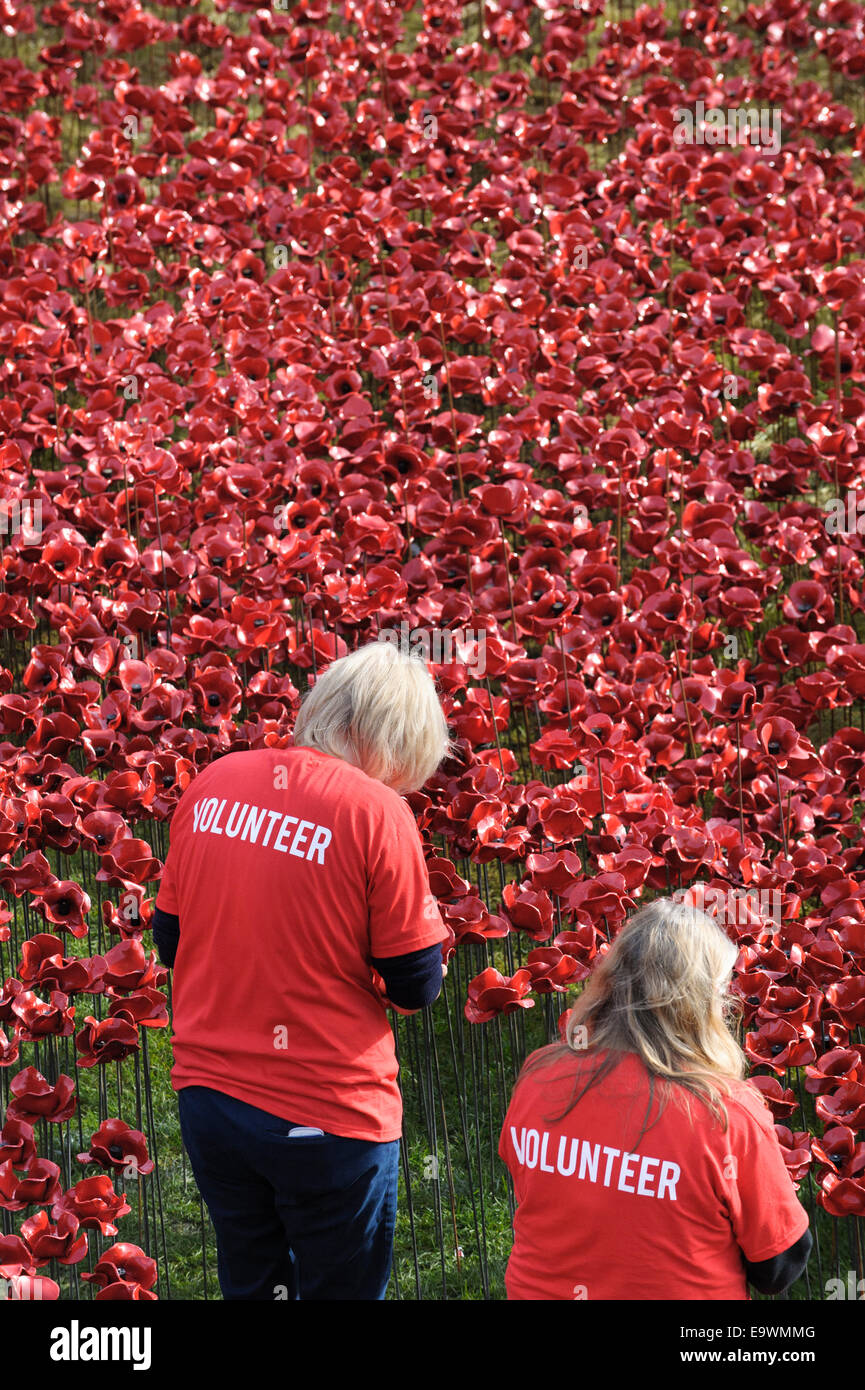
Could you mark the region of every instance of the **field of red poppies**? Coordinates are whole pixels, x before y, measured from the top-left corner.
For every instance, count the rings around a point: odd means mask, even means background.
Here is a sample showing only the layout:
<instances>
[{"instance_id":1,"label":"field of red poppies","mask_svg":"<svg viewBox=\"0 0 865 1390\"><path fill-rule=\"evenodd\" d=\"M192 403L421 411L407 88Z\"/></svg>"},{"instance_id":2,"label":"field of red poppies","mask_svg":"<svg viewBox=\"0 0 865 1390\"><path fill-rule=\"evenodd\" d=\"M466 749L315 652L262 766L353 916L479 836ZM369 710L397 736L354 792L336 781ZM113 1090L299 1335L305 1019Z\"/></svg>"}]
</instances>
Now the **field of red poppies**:
<instances>
[{"instance_id":1,"label":"field of red poppies","mask_svg":"<svg viewBox=\"0 0 865 1390\"><path fill-rule=\"evenodd\" d=\"M688 890L714 905L738 940L743 1042L818 1238L801 1298L831 1297L829 1280L862 1277L865 1198L865 621L862 596L865 493L865 7L845 0L659 6L542 0L302 0L160 4L0 1L0 889L0 1287L9 1297L146 1299L213 1294L213 1247L182 1157L167 1072L170 988L148 931L173 805L198 769L221 752L288 742L300 694L327 661L399 625L455 636L437 672L458 752L412 803L429 850L432 885L453 934L445 993L430 1015L395 1019L408 1109L395 1290L397 1297L500 1297L510 1198L494 1149L509 1085L527 1048L555 1035L563 1009L631 907L653 894Z\"/></svg>"}]
</instances>

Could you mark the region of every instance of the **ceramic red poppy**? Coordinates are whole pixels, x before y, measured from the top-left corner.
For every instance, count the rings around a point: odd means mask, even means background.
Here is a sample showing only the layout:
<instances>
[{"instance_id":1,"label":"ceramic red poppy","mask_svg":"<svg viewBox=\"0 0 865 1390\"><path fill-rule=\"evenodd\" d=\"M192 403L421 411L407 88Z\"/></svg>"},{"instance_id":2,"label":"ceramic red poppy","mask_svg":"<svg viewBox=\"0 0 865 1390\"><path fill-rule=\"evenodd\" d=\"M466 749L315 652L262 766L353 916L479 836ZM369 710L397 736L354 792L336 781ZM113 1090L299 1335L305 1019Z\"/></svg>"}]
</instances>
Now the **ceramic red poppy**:
<instances>
[{"instance_id":1,"label":"ceramic red poppy","mask_svg":"<svg viewBox=\"0 0 865 1390\"><path fill-rule=\"evenodd\" d=\"M57 1197L52 1208L52 1218L56 1221L67 1215L75 1217L83 1229L98 1229L103 1236L113 1236L118 1232L114 1222L130 1212L130 1208L125 1196L114 1191L110 1178L102 1176L81 1180Z\"/></svg>"},{"instance_id":2,"label":"ceramic red poppy","mask_svg":"<svg viewBox=\"0 0 865 1390\"><path fill-rule=\"evenodd\" d=\"M154 1161L149 1158L145 1136L118 1119L110 1119L103 1122L91 1138L89 1151L77 1154L80 1163L95 1163L104 1168L122 1172L131 1166L140 1174L145 1175L153 1171Z\"/></svg>"}]
</instances>

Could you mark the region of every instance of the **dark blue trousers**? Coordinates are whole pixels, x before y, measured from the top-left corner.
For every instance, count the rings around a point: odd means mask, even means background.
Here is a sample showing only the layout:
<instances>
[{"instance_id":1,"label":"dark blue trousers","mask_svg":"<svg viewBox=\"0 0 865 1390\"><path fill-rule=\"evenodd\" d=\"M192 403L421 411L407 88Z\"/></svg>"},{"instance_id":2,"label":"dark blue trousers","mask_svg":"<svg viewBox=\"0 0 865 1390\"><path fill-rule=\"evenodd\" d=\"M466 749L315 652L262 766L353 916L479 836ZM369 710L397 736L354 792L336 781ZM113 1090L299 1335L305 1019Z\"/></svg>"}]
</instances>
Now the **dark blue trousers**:
<instances>
[{"instance_id":1,"label":"dark blue trousers","mask_svg":"<svg viewBox=\"0 0 865 1390\"><path fill-rule=\"evenodd\" d=\"M181 1131L197 1184L210 1215L217 1237L219 1283L225 1300L384 1300L391 1268L397 1197L399 1141L379 1143L335 1136L288 1138L292 1123L210 1088L190 1086L178 1091Z\"/></svg>"}]
</instances>

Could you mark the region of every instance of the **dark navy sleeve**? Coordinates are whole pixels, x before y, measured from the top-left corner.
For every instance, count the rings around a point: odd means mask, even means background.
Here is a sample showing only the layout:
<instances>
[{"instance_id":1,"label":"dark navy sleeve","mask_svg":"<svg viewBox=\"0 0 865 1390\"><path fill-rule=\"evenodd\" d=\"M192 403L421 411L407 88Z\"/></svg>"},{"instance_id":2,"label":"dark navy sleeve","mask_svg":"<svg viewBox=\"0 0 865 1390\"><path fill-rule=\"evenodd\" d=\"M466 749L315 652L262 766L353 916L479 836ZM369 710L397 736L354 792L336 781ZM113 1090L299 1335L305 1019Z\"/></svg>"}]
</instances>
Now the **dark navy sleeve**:
<instances>
[{"instance_id":1,"label":"dark navy sleeve","mask_svg":"<svg viewBox=\"0 0 865 1390\"><path fill-rule=\"evenodd\" d=\"M748 1280L761 1294L774 1295L781 1293L793 1283L802 1273L805 1268L812 1245L811 1229L806 1229L802 1237L784 1252L770 1259L754 1263L745 1262L746 1276Z\"/></svg>"},{"instance_id":2,"label":"dark navy sleeve","mask_svg":"<svg viewBox=\"0 0 865 1390\"><path fill-rule=\"evenodd\" d=\"M387 997L392 1003L400 1008L415 1010L423 1008L434 1002L442 988L442 964L441 943L436 943L431 946L395 957L381 958L372 958L372 964L384 980Z\"/></svg>"},{"instance_id":3,"label":"dark navy sleeve","mask_svg":"<svg viewBox=\"0 0 865 1390\"><path fill-rule=\"evenodd\" d=\"M153 932L153 940L158 952L160 962L167 967L173 967L179 942L180 926L178 916L164 911L157 906L154 910L151 921Z\"/></svg>"}]
</instances>

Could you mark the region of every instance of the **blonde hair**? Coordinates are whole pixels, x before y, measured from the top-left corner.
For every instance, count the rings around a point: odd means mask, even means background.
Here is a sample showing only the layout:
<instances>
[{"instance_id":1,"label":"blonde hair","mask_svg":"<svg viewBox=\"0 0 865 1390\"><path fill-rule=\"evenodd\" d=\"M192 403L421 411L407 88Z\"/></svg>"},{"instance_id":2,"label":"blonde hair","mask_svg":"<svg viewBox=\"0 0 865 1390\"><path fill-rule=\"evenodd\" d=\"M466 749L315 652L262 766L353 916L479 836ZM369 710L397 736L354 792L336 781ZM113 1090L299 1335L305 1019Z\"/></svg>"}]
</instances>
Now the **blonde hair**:
<instances>
[{"instance_id":1,"label":"blonde hair","mask_svg":"<svg viewBox=\"0 0 865 1390\"><path fill-rule=\"evenodd\" d=\"M546 1050L548 1061L555 1061L565 1047L581 1055L605 1053L603 1059L594 1069L578 1096L574 1095L567 1109L572 1108L587 1090L615 1068L627 1053L638 1055L650 1078L649 1115L657 1085L660 1110L673 1095L689 1112L689 1094L702 1100L725 1131L729 1122L724 1097L731 1095L731 1081L743 1079L747 1068L744 1055L728 1026L737 1002L725 990L738 954L735 944L712 918L689 904L668 898L652 901L631 916L597 966L569 1014L566 1032L567 1043Z\"/></svg>"},{"instance_id":2,"label":"blonde hair","mask_svg":"<svg viewBox=\"0 0 865 1390\"><path fill-rule=\"evenodd\" d=\"M415 791L424 784L451 750L447 725L432 675L420 656L402 652L390 642L374 641L331 663L303 698L294 729L295 745L315 748L342 758L399 792Z\"/></svg>"}]
</instances>

